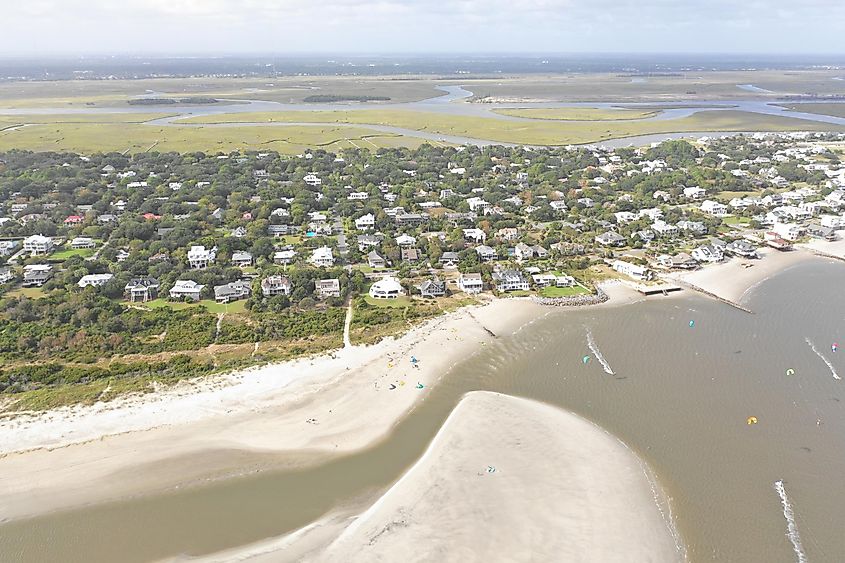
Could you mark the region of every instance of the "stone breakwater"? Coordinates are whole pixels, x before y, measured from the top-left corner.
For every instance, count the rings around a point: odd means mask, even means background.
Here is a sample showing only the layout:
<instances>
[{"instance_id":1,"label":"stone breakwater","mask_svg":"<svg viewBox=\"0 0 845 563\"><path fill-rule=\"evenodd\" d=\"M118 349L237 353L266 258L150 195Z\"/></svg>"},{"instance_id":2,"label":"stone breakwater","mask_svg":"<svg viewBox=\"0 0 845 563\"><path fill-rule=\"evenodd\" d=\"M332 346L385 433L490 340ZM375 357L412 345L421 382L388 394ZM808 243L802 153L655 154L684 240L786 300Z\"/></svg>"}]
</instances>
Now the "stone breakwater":
<instances>
[{"instance_id":1,"label":"stone breakwater","mask_svg":"<svg viewBox=\"0 0 845 563\"><path fill-rule=\"evenodd\" d=\"M532 298L533 301L542 305L555 306L583 306L599 304L608 301L609 297L601 288L598 288L595 294L581 295L577 295L553 298L537 297Z\"/></svg>"}]
</instances>

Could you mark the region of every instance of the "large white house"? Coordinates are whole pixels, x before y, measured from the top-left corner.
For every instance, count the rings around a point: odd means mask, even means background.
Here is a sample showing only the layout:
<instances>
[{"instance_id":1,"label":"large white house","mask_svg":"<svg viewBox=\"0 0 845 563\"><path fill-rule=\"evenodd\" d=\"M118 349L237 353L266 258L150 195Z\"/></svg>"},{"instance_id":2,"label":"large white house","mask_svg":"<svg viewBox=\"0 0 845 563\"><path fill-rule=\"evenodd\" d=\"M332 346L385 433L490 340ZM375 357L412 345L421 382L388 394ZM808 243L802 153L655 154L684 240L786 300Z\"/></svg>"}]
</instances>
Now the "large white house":
<instances>
[{"instance_id":1,"label":"large white house","mask_svg":"<svg viewBox=\"0 0 845 563\"><path fill-rule=\"evenodd\" d=\"M174 300L195 301L199 301L201 297L201 292L205 286L197 283L191 280L178 280L170 290L169 293L170 298Z\"/></svg>"},{"instance_id":2,"label":"large white house","mask_svg":"<svg viewBox=\"0 0 845 563\"><path fill-rule=\"evenodd\" d=\"M77 285L81 288L92 286L97 287L104 285L112 279L113 279L114 275L110 273L105 273L103 274L91 274L85 275L78 281Z\"/></svg>"},{"instance_id":3,"label":"large white house","mask_svg":"<svg viewBox=\"0 0 845 563\"><path fill-rule=\"evenodd\" d=\"M30 236L24 239L23 248L24 252L28 253L34 256L39 255L46 255L53 251L54 244L51 238L39 234Z\"/></svg>"},{"instance_id":4,"label":"large white house","mask_svg":"<svg viewBox=\"0 0 845 563\"><path fill-rule=\"evenodd\" d=\"M394 299L404 295L404 290L398 280L391 276L387 276L372 284L369 290L370 297L377 299Z\"/></svg>"},{"instance_id":5,"label":"large white house","mask_svg":"<svg viewBox=\"0 0 845 563\"><path fill-rule=\"evenodd\" d=\"M205 269L216 259L217 247L212 247L211 249L207 249L203 246L191 246L191 247L187 254L188 263L192 269Z\"/></svg>"},{"instance_id":6,"label":"large white house","mask_svg":"<svg viewBox=\"0 0 845 563\"><path fill-rule=\"evenodd\" d=\"M357 230L368 230L373 228L375 224L375 218L373 214L369 213L355 220L355 225Z\"/></svg>"},{"instance_id":7,"label":"large white house","mask_svg":"<svg viewBox=\"0 0 845 563\"><path fill-rule=\"evenodd\" d=\"M702 203L700 208L702 212L718 217L728 216L728 207L721 203L711 200L706 200Z\"/></svg>"},{"instance_id":8,"label":"large white house","mask_svg":"<svg viewBox=\"0 0 845 563\"><path fill-rule=\"evenodd\" d=\"M612 268L616 271L634 279L641 281L649 281L652 277L652 273L647 267L620 260L617 260L612 263Z\"/></svg>"},{"instance_id":9,"label":"large white house","mask_svg":"<svg viewBox=\"0 0 845 563\"><path fill-rule=\"evenodd\" d=\"M483 280L480 273L468 273L459 275L458 286L460 290L468 294L477 294L482 292L483 288Z\"/></svg>"},{"instance_id":10,"label":"large white house","mask_svg":"<svg viewBox=\"0 0 845 563\"><path fill-rule=\"evenodd\" d=\"M314 265L320 267L332 267L334 264L333 254L331 248L323 246L314 250L310 259L310 262Z\"/></svg>"}]
</instances>

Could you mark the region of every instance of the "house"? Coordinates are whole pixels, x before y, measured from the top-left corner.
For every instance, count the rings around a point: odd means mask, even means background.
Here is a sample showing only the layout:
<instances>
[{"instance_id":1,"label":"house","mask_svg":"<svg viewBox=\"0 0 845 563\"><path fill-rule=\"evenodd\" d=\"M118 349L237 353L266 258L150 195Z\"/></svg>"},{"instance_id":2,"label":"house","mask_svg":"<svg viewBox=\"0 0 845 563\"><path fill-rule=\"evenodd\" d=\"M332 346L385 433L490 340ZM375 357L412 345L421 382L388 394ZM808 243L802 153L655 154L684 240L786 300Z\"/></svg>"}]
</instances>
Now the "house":
<instances>
[{"instance_id":1,"label":"house","mask_svg":"<svg viewBox=\"0 0 845 563\"><path fill-rule=\"evenodd\" d=\"M706 200L701 204L700 208L702 212L718 217L723 217L729 214L727 206L721 203L711 200Z\"/></svg>"},{"instance_id":2,"label":"house","mask_svg":"<svg viewBox=\"0 0 845 563\"><path fill-rule=\"evenodd\" d=\"M332 249L326 246L322 246L314 250L309 261L315 266L320 267L332 267L334 264L334 259Z\"/></svg>"},{"instance_id":3,"label":"house","mask_svg":"<svg viewBox=\"0 0 845 563\"><path fill-rule=\"evenodd\" d=\"M484 262L488 262L493 260L497 257L496 252L492 247L485 245L481 245L474 248L478 256L480 261Z\"/></svg>"},{"instance_id":4,"label":"house","mask_svg":"<svg viewBox=\"0 0 845 563\"><path fill-rule=\"evenodd\" d=\"M558 212L564 212L568 210L567 206L563 200L555 200L550 202L549 203L550 207L554 210Z\"/></svg>"},{"instance_id":5,"label":"house","mask_svg":"<svg viewBox=\"0 0 845 563\"><path fill-rule=\"evenodd\" d=\"M707 229L703 222L695 221L682 220L677 223L678 229L691 233L694 235L701 235L707 233Z\"/></svg>"},{"instance_id":6,"label":"house","mask_svg":"<svg viewBox=\"0 0 845 563\"><path fill-rule=\"evenodd\" d=\"M70 215L63 221L66 226L78 225L84 222L84 218L78 215Z\"/></svg>"},{"instance_id":7,"label":"house","mask_svg":"<svg viewBox=\"0 0 845 563\"><path fill-rule=\"evenodd\" d=\"M12 254L15 250L14 249L19 245L19 241L9 240L7 241L0 241L0 256L8 256Z\"/></svg>"},{"instance_id":8,"label":"house","mask_svg":"<svg viewBox=\"0 0 845 563\"><path fill-rule=\"evenodd\" d=\"M397 245L401 247L412 247L416 245L416 238L412 236L405 234L401 234L395 238Z\"/></svg>"},{"instance_id":9,"label":"house","mask_svg":"<svg viewBox=\"0 0 845 563\"><path fill-rule=\"evenodd\" d=\"M655 235L661 237L670 237L678 235L679 230L677 226L669 224L661 220L654 222L651 228Z\"/></svg>"},{"instance_id":10,"label":"house","mask_svg":"<svg viewBox=\"0 0 845 563\"><path fill-rule=\"evenodd\" d=\"M231 261L234 266L243 268L245 267L249 267L253 265L253 257L251 253L244 251L236 251L232 253Z\"/></svg>"},{"instance_id":11,"label":"house","mask_svg":"<svg viewBox=\"0 0 845 563\"><path fill-rule=\"evenodd\" d=\"M555 286L559 288L566 287L574 287L579 284L574 277L566 275L557 275L555 281Z\"/></svg>"},{"instance_id":12,"label":"house","mask_svg":"<svg viewBox=\"0 0 845 563\"><path fill-rule=\"evenodd\" d=\"M315 290L320 298L336 297L340 297L340 284L338 279L334 278L324 279L315 282Z\"/></svg>"},{"instance_id":13,"label":"house","mask_svg":"<svg viewBox=\"0 0 845 563\"><path fill-rule=\"evenodd\" d=\"M251 290L251 283L247 280L239 280L228 284L216 286L214 288L215 302L223 304L249 297Z\"/></svg>"},{"instance_id":14,"label":"house","mask_svg":"<svg viewBox=\"0 0 845 563\"><path fill-rule=\"evenodd\" d=\"M420 257L419 252L416 248L411 248L402 247L400 250L400 259L405 262L409 262L413 263L418 261Z\"/></svg>"},{"instance_id":15,"label":"house","mask_svg":"<svg viewBox=\"0 0 845 563\"><path fill-rule=\"evenodd\" d=\"M631 222L637 219L637 217L634 213L627 211L622 211L614 213L617 224L626 224Z\"/></svg>"},{"instance_id":16,"label":"house","mask_svg":"<svg viewBox=\"0 0 845 563\"><path fill-rule=\"evenodd\" d=\"M544 259L548 258L549 254L548 250L543 247L539 245L535 245L531 247L533 253L536 258L540 259Z\"/></svg>"},{"instance_id":17,"label":"house","mask_svg":"<svg viewBox=\"0 0 845 563\"><path fill-rule=\"evenodd\" d=\"M478 197L473 197L466 200L471 212L482 212L486 209L491 208L492 204Z\"/></svg>"},{"instance_id":18,"label":"house","mask_svg":"<svg viewBox=\"0 0 845 563\"><path fill-rule=\"evenodd\" d=\"M291 264L294 260L297 254L296 250L290 249L283 249L275 252L273 256L273 260L275 264L283 265L287 265Z\"/></svg>"},{"instance_id":19,"label":"house","mask_svg":"<svg viewBox=\"0 0 845 563\"><path fill-rule=\"evenodd\" d=\"M794 223L781 223L774 225L772 230L785 240L790 241L795 241L802 237L806 231L805 227Z\"/></svg>"},{"instance_id":20,"label":"house","mask_svg":"<svg viewBox=\"0 0 845 563\"><path fill-rule=\"evenodd\" d=\"M368 265L372 268L382 268L386 267L386 260L382 257L374 250L373 250L368 253L367 257Z\"/></svg>"},{"instance_id":21,"label":"house","mask_svg":"<svg viewBox=\"0 0 845 563\"><path fill-rule=\"evenodd\" d=\"M103 274L92 274L84 275L76 284L81 288L85 288L90 286L97 287L102 286L109 282L115 276L110 273L105 273Z\"/></svg>"},{"instance_id":22,"label":"house","mask_svg":"<svg viewBox=\"0 0 845 563\"><path fill-rule=\"evenodd\" d=\"M71 242L71 249L88 249L95 248L96 245L92 238L86 237L75 237Z\"/></svg>"},{"instance_id":23,"label":"house","mask_svg":"<svg viewBox=\"0 0 845 563\"><path fill-rule=\"evenodd\" d=\"M317 187L322 185L322 180L314 174L308 174L304 176L303 180L305 184L311 187Z\"/></svg>"},{"instance_id":24,"label":"house","mask_svg":"<svg viewBox=\"0 0 845 563\"><path fill-rule=\"evenodd\" d=\"M424 224L429 220L429 216L425 214L415 213L396 213L395 220L399 225L408 226L418 226Z\"/></svg>"},{"instance_id":25,"label":"house","mask_svg":"<svg viewBox=\"0 0 845 563\"><path fill-rule=\"evenodd\" d=\"M698 268L698 262L686 253L679 253L678 255L672 256L664 254L657 258L658 263L662 266L674 269L685 269L689 270Z\"/></svg>"},{"instance_id":26,"label":"house","mask_svg":"<svg viewBox=\"0 0 845 563\"><path fill-rule=\"evenodd\" d=\"M381 244L382 239L382 235L376 235L367 234L363 235L358 235L356 241L357 239L357 244L360 251L363 252L368 248L372 248L377 247Z\"/></svg>"},{"instance_id":27,"label":"house","mask_svg":"<svg viewBox=\"0 0 845 563\"><path fill-rule=\"evenodd\" d=\"M508 242L512 242L518 240L519 236L519 231L515 228L509 227L500 229L496 234L497 238L503 241Z\"/></svg>"},{"instance_id":28,"label":"house","mask_svg":"<svg viewBox=\"0 0 845 563\"><path fill-rule=\"evenodd\" d=\"M7 267L0 267L0 284L8 283L8 282L13 280L15 276L11 268Z\"/></svg>"},{"instance_id":29,"label":"house","mask_svg":"<svg viewBox=\"0 0 845 563\"><path fill-rule=\"evenodd\" d=\"M463 230L463 235L465 240L478 244L482 243L486 241L486 234L481 229L475 228L468 228Z\"/></svg>"},{"instance_id":30,"label":"house","mask_svg":"<svg viewBox=\"0 0 845 563\"><path fill-rule=\"evenodd\" d=\"M207 249L203 246L199 245L191 246L191 247L187 254L187 259L190 267L194 269L206 269L216 258L217 250L216 246L210 249Z\"/></svg>"},{"instance_id":31,"label":"house","mask_svg":"<svg viewBox=\"0 0 845 563\"><path fill-rule=\"evenodd\" d=\"M368 213L359 218L355 220L356 229L361 230L368 230L374 228L375 224L375 218L373 214Z\"/></svg>"},{"instance_id":32,"label":"house","mask_svg":"<svg viewBox=\"0 0 845 563\"><path fill-rule=\"evenodd\" d=\"M22 284L25 287L41 287L49 280L52 275L52 266L47 264L24 265L24 276Z\"/></svg>"},{"instance_id":33,"label":"house","mask_svg":"<svg viewBox=\"0 0 845 563\"><path fill-rule=\"evenodd\" d=\"M639 281L647 281L652 279L652 272L647 267L620 260L615 260L610 266L616 271Z\"/></svg>"},{"instance_id":34,"label":"house","mask_svg":"<svg viewBox=\"0 0 845 563\"><path fill-rule=\"evenodd\" d=\"M436 276L430 280L426 280L419 285L418 288L422 297L429 297L433 298L437 297L441 297L445 295L446 286L446 282L440 280Z\"/></svg>"},{"instance_id":35,"label":"house","mask_svg":"<svg viewBox=\"0 0 845 563\"><path fill-rule=\"evenodd\" d=\"M369 290L369 296L375 299L395 299L405 294L404 291L399 281L395 278L391 276L387 276L372 284Z\"/></svg>"},{"instance_id":36,"label":"house","mask_svg":"<svg viewBox=\"0 0 845 563\"><path fill-rule=\"evenodd\" d=\"M199 301L201 298L201 293L205 286L197 283L191 280L177 280L169 292L170 299L182 301Z\"/></svg>"},{"instance_id":37,"label":"house","mask_svg":"<svg viewBox=\"0 0 845 563\"><path fill-rule=\"evenodd\" d=\"M347 200L352 201L363 201L369 199L369 193L365 192L352 192L347 195Z\"/></svg>"},{"instance_id":38,"label":"house","mask_svg":"<svg viewBox=\"0 0 845 563\"><path fill-rule=\"evenodd\" d=\"M442 253L439 263L445 268L452 268L456 267L460 260L458 254L451 251Z\"/></svg>"},{"instance_id":39,"label":"house","mask_svg":"<svg viewBox=\"0 0 845 563\"><path fill-rule=\"evenodd\" d=\"M33 235L26 238L23 243L23 251L32 255L33 256L49 254L53 250L54 244L52 239L39 234L40 235Z\"/></svg>"},{"instance_id":40,"label":"house","mask_svg":"<svg viewBox=\"0 0 845 563\"><path fill-rule=\"evenodd\" d=\"M706 190L699 187L687 187L683 189L683 196L688 199L693 200L703 199L706 194Z\"/></svg>"},{"instance_id":41,"label":"house","mask_svg":"<svg viewBox=\"0 0 845 563\"><path fill-rule=\"evenodd\" d=\"M625 238L618 234L612 231L608 231L604 233L595 237L595 242L604 246L623 246L625 242Z\"/></svg>"},{"instance_id":42,"label":"house","mask_svg":"<svg viewBox=\"0 0 845 563\"><path fill-rule=\"evenodd\" d=\"M523 243L518 243L514 249L514 256L516 260L520 261L528 260L534 257L534 253L533 248Z\"/></svg>"},{"instance_id":43,"label":"house","mask_svg":"<svg viewBox=\"0 0 845 563\"><path fill-rule=\"evenodd\" d=\"M501 292L522 291L527 291L530 287L529 283L521 272L517 270L503 270L493 273L492 278L497 291Z\"/></svg>"},{"instance_id":44,"label":"house","mask_svg":"<svg viewBox=\"0 0 845 563\"><path fill-rule=\"evenodd\" d=\"M465 274L460 274L458 281L458 288L462 291L468 294L477 294L483 291L483 281L480 273L469 273Z\"/></svg>"},{"instance_id":45,"label":"house","mask_svg":"<svg viewBox=\"0 0 845 563\"><path fill-rule=\"evenodd\" d=\"M268 297L278 295L282 295L289 296L291 292L292 286L291 281L285 276L277 275L273 275L266 278L261 281L261 288L263 296Z\"/></svg>"},{"instance_id":46,"label":"house","mask_svg":"<svg viewBox=\"0 0 845 563\"><path fill-rule=\"evenodd\" d=\"M157 298L159 287L159 283L157 279L150 277L144 277L140 278L134 278L129 281L124 288L125 298L131 302L145 302Z\"/></svg>"},{"instance_id":47,"label":"house","mask_svg":"<svg viewBox=\"0 0 845 563\"><path fill-rule=\"evenodd\" d=\"M713 263L722 261L724 257L722 250L711 245L704 245L692 250L691 257L700 263Z\"/></svg>"},{"instance_id":48,"label":"house","mask_svg":"<svg viewBox=\"0 0 845 563\"><path fill-rule=\"evenodd\" d=\"M745 240L737 240L726 245L725 251L736 256L748 258L757 258L757 250L751 243Z\"/></svg>"},{"instance_id":49,"label":"house","mask_svg":"<svg viewBox=\"0 0 845 563\"><path fill-rule=\"evenodd\" d=\"M837 239L837 236L834 228L811 223L807 227L807 234L812 237L829 241L833 241Z\"/></svg>"},{"instance_id":50,"label":"house","mask_svg":"<svg viewBox=\"0 0 845 563\"><path fill-rule=\"evenodd\" d=\"M595 207L595 203L593 199L588 197L578 198L577 202L586 208L591 208Z\"/></svg>"},{"instance_id":51,"label":"house","mask_svg":"<svg viewBox=\"0 0 845 563\"><path fill-rule=\"evenodd\" d=\"M555 274L533 274L532 279L535 285L539 288L543 288L548 287L555 284L557 277Z\"/></svg>"},{"instance_id":52,"label":"house","mask_svg":"<svg viewBox=\"0 0 845 563\"><path fill-rule=\"evenodd\" d=\"M232 237L239 238L243 238L247 236L248 232L246 228L242 226L239 226L234 229L230 233Z\"/></svg>"}]
</instances>

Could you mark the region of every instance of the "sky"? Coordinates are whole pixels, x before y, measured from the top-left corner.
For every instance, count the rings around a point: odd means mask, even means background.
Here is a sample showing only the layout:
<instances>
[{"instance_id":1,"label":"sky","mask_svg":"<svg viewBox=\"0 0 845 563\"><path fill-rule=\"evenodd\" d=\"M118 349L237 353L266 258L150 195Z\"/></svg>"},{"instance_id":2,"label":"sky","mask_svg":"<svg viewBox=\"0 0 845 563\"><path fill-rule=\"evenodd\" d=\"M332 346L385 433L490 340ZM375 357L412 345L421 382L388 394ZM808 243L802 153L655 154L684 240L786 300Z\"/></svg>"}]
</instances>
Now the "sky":
<instances>
[{"instance_id":1,"label":"sky","mask_svg":"<svg viewBox=\"0 0 845 563\"><path fill-rule=\"evenodd\" d=\"M107 54L181 54L430 53L574 53L581 52L712 53L845 53L845 0L269 0L0 0L4 31L0 36L0 56Z\"/></svg>"}]
</instances>

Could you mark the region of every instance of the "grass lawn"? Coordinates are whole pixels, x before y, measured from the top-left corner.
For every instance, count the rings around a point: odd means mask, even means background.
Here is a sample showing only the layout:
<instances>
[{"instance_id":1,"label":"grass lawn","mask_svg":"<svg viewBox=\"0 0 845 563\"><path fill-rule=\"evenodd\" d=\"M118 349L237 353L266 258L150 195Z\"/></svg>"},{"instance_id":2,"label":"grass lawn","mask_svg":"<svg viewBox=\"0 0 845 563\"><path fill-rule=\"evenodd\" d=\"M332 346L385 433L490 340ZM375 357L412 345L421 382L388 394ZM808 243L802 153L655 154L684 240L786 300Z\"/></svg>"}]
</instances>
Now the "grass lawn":
<instances>
[{"instance_id":1,"label":"grass lawn","mask_svg":"<svg viewBox=\"0 0 845 563\"><path fill-rule=\"evenodd\" d=\"M542 297L556 298L554 297L566 297L576 295L588 294L591 292L582 286L574 286L572 287L548 287L544 288L539 292Z\"/></svg>"},{"instance_id":2,"label":"grass lawn","mask_svg":"<svg viewBox=\"0 0 845 563\"><path fill-rule=\"evenodd\" d=\"M741 217L732 216L728 217L723 217L722 220L724 224L731 225L743 225L750 224L751 219L747 217Z\"/></svg>"},{"instance_id":3,"label":"grass lawn","mask_svg":"<svg viewBox=\"0 0 845 563\"><path fill-rule=\"evenodd\" d=\"M500 294L505 297L523 297L530 296L534 295L534 292L529 290L519 290L517 291L513 291Z\"/></svg>"},{"instance_id":4,"label":"grass lawn","mask_svg":"<svg viewBox=\"0 0 845 563\"><path fill-rule=\"evenodd\" d=\"M51 262L62 262L74 256L78 256L83 258L87 258L94 255L96 251L96 248L82 249L77 249L67 248L55 252L49 256L48 261Z\"/></svg>"},{"instance_id":5,"label":"grass lawn","mask_svg":"<svg viewBox=\"0 0 845 563\"><path fill-rule=\"evenodd\" d=\"M227 304L219 304L212 300L208 299L197 302L172 302L163 298L159 298L145 303L137 303L133 305L144 306L152 308L169 307L176 310L203 305L212 313L241 313L245 312L245 300L241 300Z\"/></svg>"},{"instance_id":6,"label":"grass lawn","mask_svg":"<svg viewBox=\"0 0 845 563\"><path fill-rule=\"evenodd\" d=\"M38 299L42 298L46 296L46 294L42 288L34 287L27 287L25 288L20 288L10 291L4 295L7 297L26 297L32 299Z\"/></svg>"},{"instance_id":7,"label":"grass lawn","mask_svg":"<svg viewBox=\"0 0 845 563\"><path fill-rule=\"evenodd\" d=\"M411 297L405 296L394 299L374 299L368 295L364 296L364 300L369 304L376 307L387 308L400 308L410 306L412 305Z\"/></svg>"}]
</instances>

